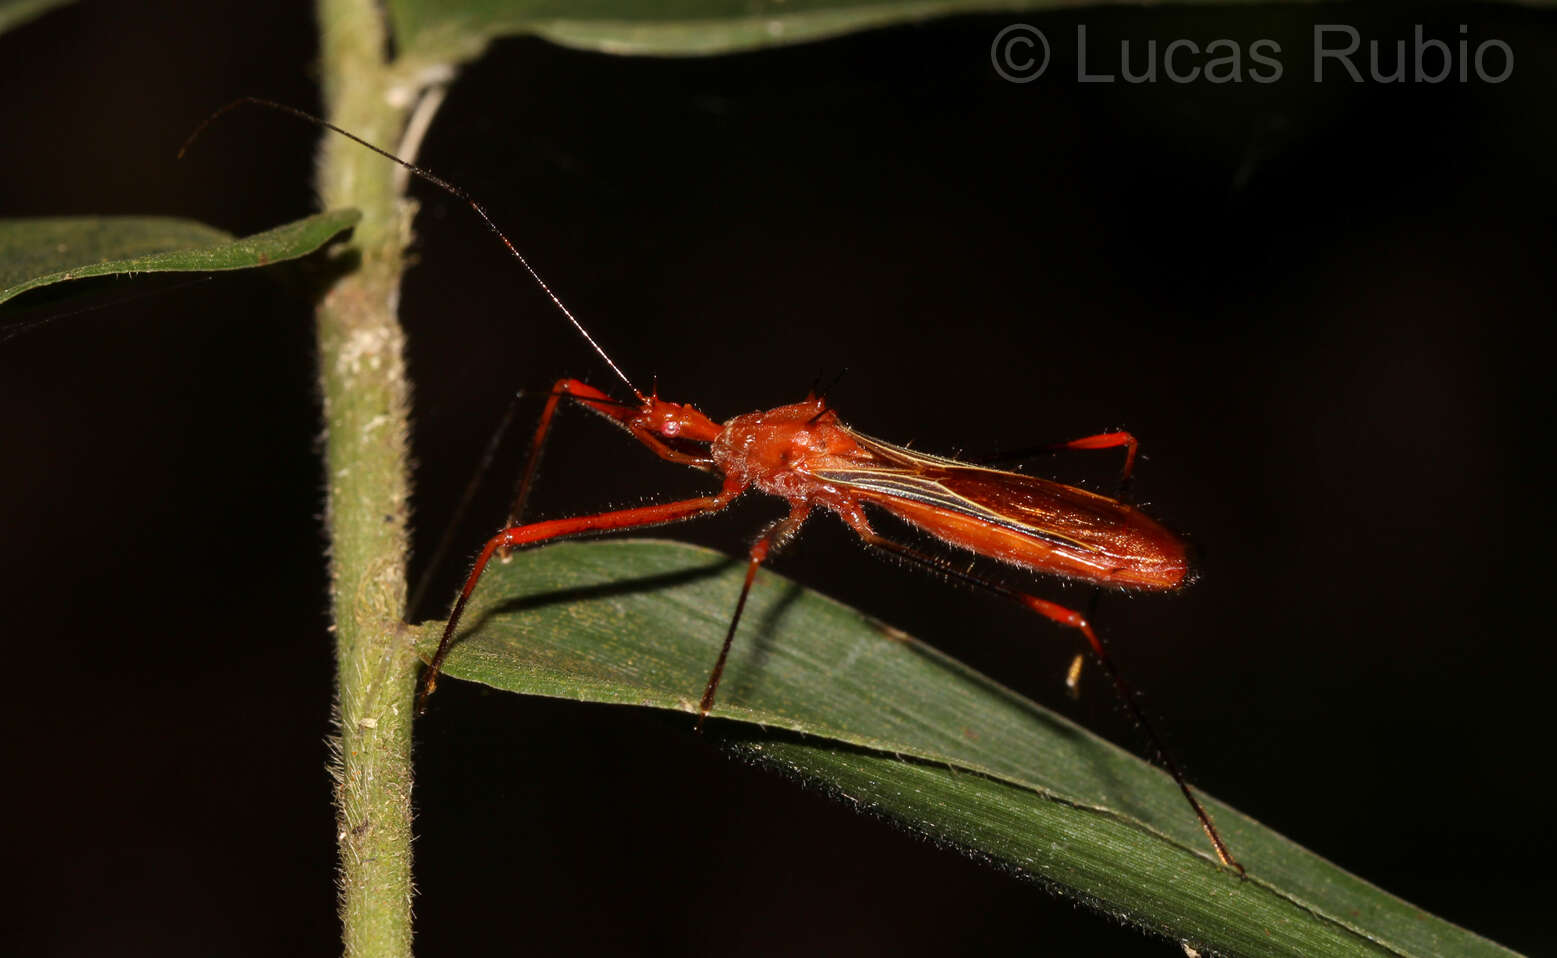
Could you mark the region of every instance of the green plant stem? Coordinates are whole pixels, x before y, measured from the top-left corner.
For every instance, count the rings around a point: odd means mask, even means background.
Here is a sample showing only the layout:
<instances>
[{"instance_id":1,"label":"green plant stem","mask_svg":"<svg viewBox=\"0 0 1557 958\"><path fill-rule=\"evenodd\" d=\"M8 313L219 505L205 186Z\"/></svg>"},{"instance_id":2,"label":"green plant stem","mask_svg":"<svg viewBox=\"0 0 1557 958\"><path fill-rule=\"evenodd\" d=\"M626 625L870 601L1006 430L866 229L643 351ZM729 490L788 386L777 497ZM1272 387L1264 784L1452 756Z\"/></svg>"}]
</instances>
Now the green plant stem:
<instances>
[{"instance_id":1,"label":"green plant stem","mask_svg":"<svg viewBox=\"0 0 1557 958\"><path fill-rule=\"evenodd\" d=\"M327 209L354 207L363 212L340 277L324 296L317 310L318 349L324 414L333 615L337 642L338 755L335 767L341 914L346 955L409 956L412 942L412 807L411 720L418 660L401 624L406 592L408 504L408 386L403 358L404 337L395 312L409 221L391 164L342 138L326 136L320 152L319 189ZM385 28L373 0L319 0L323 80L327 117L371 142L394 144L405 122L405 109L391 101L391 68L384 62Z\"/></svg>"}]
</instances>

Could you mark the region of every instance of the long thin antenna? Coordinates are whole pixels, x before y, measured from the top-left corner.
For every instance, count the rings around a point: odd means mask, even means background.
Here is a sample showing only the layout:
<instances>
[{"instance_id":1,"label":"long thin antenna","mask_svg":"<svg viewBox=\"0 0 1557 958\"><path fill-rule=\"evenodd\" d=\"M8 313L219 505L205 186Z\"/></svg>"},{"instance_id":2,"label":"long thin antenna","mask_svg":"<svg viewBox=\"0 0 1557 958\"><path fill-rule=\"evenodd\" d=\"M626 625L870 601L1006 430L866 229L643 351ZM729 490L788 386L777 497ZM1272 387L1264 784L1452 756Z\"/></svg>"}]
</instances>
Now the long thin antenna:
<instances>
[{"instance_id":1,"label":"long thin antenna","mask_svg":"<svg viewBox=\"0 0 1557 958\"><path fill-rule=\"evenodd\" d=\"M438 176L383 149L328 121L286 104L257 97L242 97L227 104L212 114L193 131L178 151L178 158L182 159L187 150L206 128L223 115L241 105L250 104L266 107L298 118L339 134L399 165L411 173L439 187L468 204L507 248L554 304L605 363L641 401L645 398L524 256L496 224L483 206L462 189Z\"/></svg>"}]
</instances>

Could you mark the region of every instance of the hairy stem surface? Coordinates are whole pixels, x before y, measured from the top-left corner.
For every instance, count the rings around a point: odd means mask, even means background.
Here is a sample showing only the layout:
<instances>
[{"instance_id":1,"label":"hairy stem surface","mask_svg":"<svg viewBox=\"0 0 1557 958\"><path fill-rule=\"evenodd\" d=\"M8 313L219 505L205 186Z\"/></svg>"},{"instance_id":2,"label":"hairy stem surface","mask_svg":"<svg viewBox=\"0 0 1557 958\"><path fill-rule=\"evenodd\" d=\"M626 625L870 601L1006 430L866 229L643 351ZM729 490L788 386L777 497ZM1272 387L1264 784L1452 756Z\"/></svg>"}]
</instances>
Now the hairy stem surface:
<instances>
[{"instance_id":1,"label":"hairy stem surface","mask_svg":"<svg viewBox=\"0 0 1557 958\"><path fill-rule=\"evenodd\" d=\"M351 244L342 250L341 274L317 309L317 333L324 420L332 599L337 645L338 753L335 766L340 907L346 955L409 956L412 942L412 822L411 707L418 661L401 627L408 546L408 386L396 309L409 216L397 187L393 165L341 137L325 135L320 151L319 187L326 209L357 207L363 214ZM385 59L385 26L373 0L319 0L323 79L327 118L373 143L395 144L407 112L390 95L393 78Z\"/></svg>"}]
</instances>

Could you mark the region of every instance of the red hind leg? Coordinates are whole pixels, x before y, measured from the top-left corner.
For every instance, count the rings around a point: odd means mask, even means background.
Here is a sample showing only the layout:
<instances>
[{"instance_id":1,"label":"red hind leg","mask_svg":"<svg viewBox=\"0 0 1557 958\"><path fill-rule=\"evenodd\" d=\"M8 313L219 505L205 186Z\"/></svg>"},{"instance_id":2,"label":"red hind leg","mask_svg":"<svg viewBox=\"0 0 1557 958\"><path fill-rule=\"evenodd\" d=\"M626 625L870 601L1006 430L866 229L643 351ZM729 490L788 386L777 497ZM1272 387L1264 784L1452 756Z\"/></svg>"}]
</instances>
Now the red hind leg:
<instances>
[{"instance_id":1,"label":"red hind leg","mask_svg":"<svg viewBox=\"0 0 1557 958\"><path fill-rule=\"evenodd\" d=\"M1145 734L1158 758L1176 783L1195 814L1222 864L1243 873L1245 868L1233 858L1206 810L1190 788L1185 777L1140 708L1132 688L1125 680L1089 622L1082 614L1059 604L1020 592L993 581L955 567L935 556L887 538L875 532L862 513L846 514L842 517L868 546L925 566L937 572L1012 599L1051 621L1078 631L1111 679L1119 698L1132 718Z\"/></svg>"}]
</instances>

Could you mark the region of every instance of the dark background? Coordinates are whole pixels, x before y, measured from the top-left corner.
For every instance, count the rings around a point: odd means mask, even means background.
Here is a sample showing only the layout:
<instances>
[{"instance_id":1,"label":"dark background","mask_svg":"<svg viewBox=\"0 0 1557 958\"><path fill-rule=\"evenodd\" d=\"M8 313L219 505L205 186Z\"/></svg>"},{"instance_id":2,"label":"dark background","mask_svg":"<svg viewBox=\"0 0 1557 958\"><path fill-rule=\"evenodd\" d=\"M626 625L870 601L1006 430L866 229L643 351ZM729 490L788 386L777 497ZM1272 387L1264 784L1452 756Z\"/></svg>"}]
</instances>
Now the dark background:
<instances>
[{"instance_id":1,"label":"dark background","mask_svg":"<svg viewBox=\"0 0 1557 958\"><path fill-rule=\"evenodd\" d=\"M459 78L420 157L482 199L630 374L719 418L798 399L817 374L849 369L833 398L852 426L930 451L981 454L1123 426L1144 440L1137 495L1201 550L1203 579L1180 597L1104 597L1098 621L1197 784L1385 889L1513 947L1542 953L1551 894L1549 508L1537 481L1549 438L1548 360L1534 338L1551 317L1554 193L1552 18L1512 7L1442 7L1405 17L1352 7L1114 10L956 20L745 56L700 60L613 59L526 41L502 42ZM223 275L103 281L64 303L37 295L6 310L3 326L63 316L0 345L10 824L19 953L327 954L337 950L327 756L330 674L307 266ZM725 757L682 717L518 698L449 682L418 729L418 942L423 951L929 954L1006 944L1047 954L1171 954L1175 949ZM0 214L181 214L245 234L309 213L312 131L279 116L235 115L178 163L176 145L214 106L250 93L317 109L307 5L134 3L73 6L0 38ZM419 240L403 297L416 390L417 548L429 552L511 392L575 374L609 389L612 380L460 203L420 185ZM1060 694L1072 639L990 599L871 559L833 519L820 519L774 567L908 630L1120 742L1140 744L1096 676L1077 705ZM1503 38L1516 52L1515 74L1503 85L1309 83L1310 30L1315 22L1351 23L1389 48L1421 21L1429 37ZM681 496L708 486L577 414L559 430L535 506L550 515ZM1287 74L1277 85L1076 84L1075 24L1086 23L1098 71L1123 39L1277 39ZM1044 28L1056 59L1039 82L1013 86L991 71L989 41L1015 18ZM759 499L674 534L735 552L780 505ZM456 552L472 552L501 517L518 449L494 466ZM1117 457L1100 454L1033 463L1035 471L1108 490ZM462 571L438 571L435 617ZM1044 583L1040 593L1079 603L1086 593Z\"/></svg>"}]
</instances>

